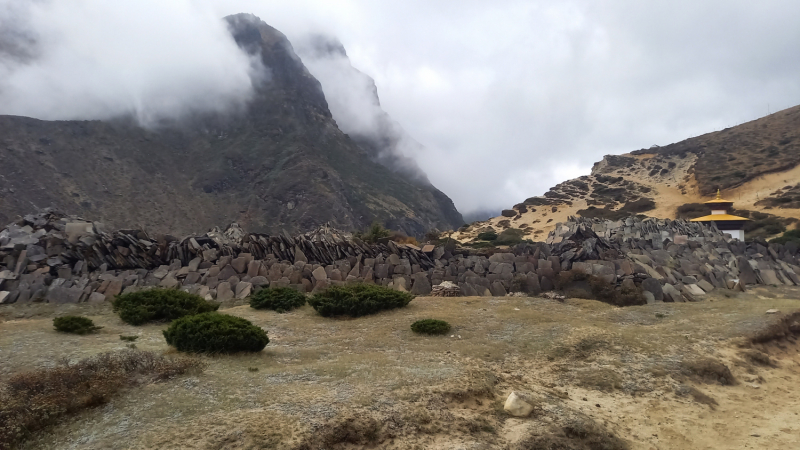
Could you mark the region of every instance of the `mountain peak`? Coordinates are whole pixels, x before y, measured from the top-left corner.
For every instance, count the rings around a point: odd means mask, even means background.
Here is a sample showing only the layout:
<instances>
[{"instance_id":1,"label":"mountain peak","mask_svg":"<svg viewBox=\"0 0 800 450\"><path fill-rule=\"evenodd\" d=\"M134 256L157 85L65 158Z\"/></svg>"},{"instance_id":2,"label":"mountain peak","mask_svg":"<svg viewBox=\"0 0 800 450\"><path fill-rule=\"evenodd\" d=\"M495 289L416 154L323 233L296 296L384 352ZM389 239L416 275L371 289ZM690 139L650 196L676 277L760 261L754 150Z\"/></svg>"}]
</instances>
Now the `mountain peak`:
<instances>
[{"instance_id":1,"label":"mountain peak","mask_svg":"<svg viewBox=\"0 0 800 450\"><path fill-rule=\"evenodd\" d=\"M326 223L343 230L363 229L374 221L416 236L434 228L445 229L459 226L463 220L448 197L429 184L423 185L376 162L370 152L342 131L332 117L321 83L307 70L285 35L250 13L225 17L235 42L253 58L253 97L239 111L201 115L191 127L166 126L147 130L130 121L44 121L22 117L0 116L0 207L0 221L7 222L34 209L51 206L72 214L94 217L112 226L135 223L156 232L184 233L198 231L222 223L237 222L253 231L271 233L304 231Z\"/></svg>"}]
</instances>

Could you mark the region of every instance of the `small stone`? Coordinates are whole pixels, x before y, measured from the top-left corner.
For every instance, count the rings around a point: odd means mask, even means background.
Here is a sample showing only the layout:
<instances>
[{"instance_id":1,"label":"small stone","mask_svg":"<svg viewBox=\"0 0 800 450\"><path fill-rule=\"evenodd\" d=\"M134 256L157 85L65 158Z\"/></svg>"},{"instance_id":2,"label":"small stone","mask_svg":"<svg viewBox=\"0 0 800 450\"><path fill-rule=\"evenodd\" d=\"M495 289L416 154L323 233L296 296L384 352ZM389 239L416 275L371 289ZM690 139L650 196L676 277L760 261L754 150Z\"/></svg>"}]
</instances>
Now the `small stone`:
<instances>
[{"instance_id":1,"label":"small stone","mask_svg":"<svg viewBox=\"0 0 800 450\"><path fill-rule=\"evenodd\" d=\"M766 314L776 314L780 312L778 309L770 309L766 311Z\"/></svg>"}]
</instances>

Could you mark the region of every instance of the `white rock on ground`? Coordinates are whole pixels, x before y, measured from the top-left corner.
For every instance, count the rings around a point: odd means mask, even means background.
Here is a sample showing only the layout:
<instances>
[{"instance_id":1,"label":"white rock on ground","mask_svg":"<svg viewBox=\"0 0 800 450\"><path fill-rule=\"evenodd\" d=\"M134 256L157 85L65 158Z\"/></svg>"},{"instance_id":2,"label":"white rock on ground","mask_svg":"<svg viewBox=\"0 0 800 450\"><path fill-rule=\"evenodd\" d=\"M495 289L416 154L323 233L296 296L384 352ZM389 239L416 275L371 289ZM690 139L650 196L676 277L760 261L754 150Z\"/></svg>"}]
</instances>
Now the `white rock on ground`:
<instances>
[{"instance_id":1,"label":"white rock on ground","mask_svg":"<svg viewBox=\"0 0 800 450\"><path fill-rule=\"evenodd\" d=\"M517 392L512 392L507 399L504 405L504 410L508 412L510 415L518 417L527 417L533 410L534 406L526 400L527 396Z\"/></svg>"}]
</instances>

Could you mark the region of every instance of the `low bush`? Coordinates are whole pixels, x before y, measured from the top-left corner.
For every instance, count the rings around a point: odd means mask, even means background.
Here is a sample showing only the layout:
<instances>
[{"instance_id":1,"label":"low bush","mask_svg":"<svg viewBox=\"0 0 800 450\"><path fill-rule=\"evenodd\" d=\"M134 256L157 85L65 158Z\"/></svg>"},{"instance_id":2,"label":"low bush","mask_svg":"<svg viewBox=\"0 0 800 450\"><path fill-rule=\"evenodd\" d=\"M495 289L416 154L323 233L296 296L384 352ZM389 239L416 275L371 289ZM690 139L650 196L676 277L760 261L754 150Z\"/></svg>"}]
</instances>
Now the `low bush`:
<instances>
[{"instance_id":1,"label":"low bush","mask_svg":"<svg viewBox=\"0 0 800 450\"><path fill-rule=\"evenodd\" d=\"M91 319L80 316L65 316L52 319L54 327L57 331L82 335L92 333L102 328L103 327L96 326Z\"/></svg>"},{"instance_id":2,"label":"low bush","mask_svg":"<svg viewBox=\"0 0 800 450\"><path fill-rule=\"evenodd\" d=\"M800 229L794 229L785 232L780 236L770 240L769 243L785 244L789 242L794 242L800 244Z\"/></svg>"},{"instance_id":3,"label":"low bush","mask_svg":"<svg viewBox=\"0 0 800 450\"><path fill-rule=\"evenodd\" d=\"M728 367L718 360L711 358L697 358L699 359L686 360L681 363L681 372L692 377L699 381L710 384L731 385L735 385L736 381Z\"/></svg>"},{"instance_id":4,"label":"low bush","mask_svg":"<svg viewBox=\"0 0 800 450\"><path fill-rule=\"evenodd\" d=\"M702 203L689 203L681 205L677 209L677 218L684 219L691 219L701 217L710 214L710 208L706 205Z\"/></svg>"},{"instance_id":5,"label":"low bush","mask_svg":"<svg viewBox=\"0 0 800 450\"><path fill-rule=\"evenodd\" d=\"M403 307L407 305L415 296L406 292L397 291L381 286L365 284L353 284L344 286L333 286L311 297L308 302L319 314L325 317L344 315L358 317L375 313L379 311Z\"/></svg>"},{"instance_id":6,"label":"low bush","mask_svg":"<svg viewBox=\"0 0 800 450\"><path fill-rule=\"evenodd\" d=\"M219 308L219 304L206 301L202 297L181 291L168 289L152 289L117 296L113 302L113 310L118 313L123 321L132 325L140 325L155 321L171 321L185 316L215 311Z\"/></svg>"},{"instance_id":7,"label":"low bush","mask_svg":"<svg viewBox=\"0 0 800 450\"><path fill-rule=\"evenodd\" d=\"M578 210L577 215L587 218L597 218L607 220L619 220L627 217L631 215L629 212L614 210L607 206L603 208L598 208L594 206L590 206L585 209Z\"/></svg>"},{"instance_id":8,"label":"low bush","mask_svg":"<svg viewBox=\"0 0 800 450\"><path fill-rule=\"evenodd\" d=\"M279 313L283 313L302 306L306 304L306 295L294 289L286 287L279 287L277 288L269 288L260 290L250 297L250 306L255 309L268 309L277 311Z\"/></svg>"},{"instance_id":9,"label":"low bush","mask_svg":"<svg viewBox=\"0 0 800 450\"><path fill-rule=\"evenodd\" d=\"M488 232L483 232L478 234L476 238L477 240L486 241L493 241L497 239L498 237L497 233L493 231L486 231Z\"/></svg>"},{"instance_id":10,"label":"low bush","mask_svg":"<svg viewBox=\"0 0 800 450\"><path fill-rule=\"evenodd\" d=\"M522 238L524 235L524 231L514 228L510 228L503 231L499 234L497 238L494 242L497 245L515 245L521 243L523 239Z\"/></svg>"},{"instance_id":11,"label":"low bush","mask_svg":"<svg viewBox=\"0 0 800 450\"><path fill-rule=\"evenodd\" d=\"M503 210L502 209L501 214L503 217L515 217L517 214L517 212L513 210Z\"/></svg>"},{"instance_id":12,"label":"low bush","mask_svg":"<svg viewBox=\"0 0 800 450\"><path fill-rule=\"evenodd\" d=\"M653 199L647 198L641 198L635 201L626 203L620 210L621 211L633 213L637 214L646 212L655 209L656 205Z\"/></svg>"},{"instance_id":13,"label":"low bush","mask_svg":"<svg viewBox=\"0 0 800 450\"><path fill-rule=\"evenodd\" d=\"M411 326L411 330L416 333L423 334L437 335L446 334L451 328L450 324L446 321L434 319L423 319L414 322Z\"/></svg>"},{"instance_id":14,"label":"low bush","mask_svg":"<svg viewBox=\"0 0 800 450\"><path fill-rule=\"evenodd\" d=\"M353 234L353 236L362 240L369 243L377 243L379 240L389 238L390 234L390 230L386 229L386 228L376 221L372 223L372 224L366 231L362 232L358 231Z\"/></svg>"},{"instance_id":15,"label":"low bush","mask_svg":"<svg viewBox=\"0 0 800 450\"><path fill-rule=\"evenodd\" d=\"M168 358L152 352L132 350L123 350L96 355L73 364L66 364L13 375L5 382L0 384L0 448L14 448L33 433L54 423L60 418L106 403L115 394L124 388L167 379L194 370L202 370L204 365L201 361L191 358Z\"/></svg>"},{"instance_id":16,"label":"low bush","mask_svg":"<svg viewBox=\"0 0 800 450\"><path fill-rule=\"evenodd\" d=\"M183 317L174 321L163 333L168 344L183 352L200 353L231 353L243 351L259 352L268 344L269 340L266 332L246 319L213 312L208 312L195 315Z\"/></svg>"}]
</instances>

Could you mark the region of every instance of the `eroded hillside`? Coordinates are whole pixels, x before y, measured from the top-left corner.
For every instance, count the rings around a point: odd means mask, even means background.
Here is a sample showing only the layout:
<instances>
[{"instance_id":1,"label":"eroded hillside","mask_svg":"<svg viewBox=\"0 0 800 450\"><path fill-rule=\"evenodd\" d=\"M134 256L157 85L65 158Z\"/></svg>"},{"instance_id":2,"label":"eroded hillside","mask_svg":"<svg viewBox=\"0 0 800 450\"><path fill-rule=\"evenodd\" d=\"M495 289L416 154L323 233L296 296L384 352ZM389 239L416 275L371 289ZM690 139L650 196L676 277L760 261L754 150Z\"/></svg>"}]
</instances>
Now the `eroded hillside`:
<instances>
[{"instance_id":1,"label":"eroded hillside","mask_svg":"<svg viewBox=\"0 0 800 450\"><path fill-rule=\"evenodd\" d=\"M800 219L800 188L796 182L800 173L800 105L735 127L689 139L663 147L639 150L623 155L609 155L594 165L590 175L566 181L552 188L542 196L529 198L490 220L476 223L455 233L454 237L464 242L474 239L481 232L492 230L499 232L511 228L522 229L526 236L535 241L544 239L554 223L562 222L572 215L614 219L633 214L642 214L658 218L674 218L687 215L679 213L678 208L683 205L702 203L720 188L725 198L734 201L734 207L743 214L764 213L771 220L790 226L795 219ZM706 214L700 206L694 204L689 215L693 217Z\"/></svg>"}]
</instances>

